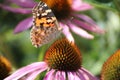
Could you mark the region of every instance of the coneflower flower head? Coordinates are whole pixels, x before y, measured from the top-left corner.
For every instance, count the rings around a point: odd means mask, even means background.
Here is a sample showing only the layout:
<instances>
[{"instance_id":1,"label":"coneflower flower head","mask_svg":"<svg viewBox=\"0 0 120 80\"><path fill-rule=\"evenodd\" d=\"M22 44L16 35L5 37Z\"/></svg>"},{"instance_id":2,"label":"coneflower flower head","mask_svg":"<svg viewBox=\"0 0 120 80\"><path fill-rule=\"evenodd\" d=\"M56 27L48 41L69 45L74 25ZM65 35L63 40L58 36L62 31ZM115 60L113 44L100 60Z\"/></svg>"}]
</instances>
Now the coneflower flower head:
<instances>
[{"instance_id":1,"label":"coneflower flower head","mask_svg":"<svg viewBox=\"0 0 120 80\"><path fill-rule=\"evenodd\" d=\"M66 39L62 39L57 41L48 49L48 51L46 53L45 57L45 61L49 66L50 68L62 71L67 71L65 72L70 71L77 71L81 66L81 59L82 61L81 56L81 54L79 50L75 44L71 42L70 42Z\"/></svg>"},{"instance_id":2,"label":"coneflower flower head","mask_svg":"<svg viewBox=\"0 0 120 80\"><path fill-rule=\"evenodd\" d=\"M82 37L89 39L93 39L95 37L87 32L87 31L94 32L99 34L103 34L104 32L105 31L101 29L96 23L96 22L86 15L82 13L79 13L87 10L91 10L93 8L90 4L86 3L81 0L41 0L44 2L50 7L58 20L59 23L62 28L63 26L63 31L62 31L64 35L65 35L68 40L73 41L74 41L74 39L71 33L72 30L75 34L76 34ZM16 13L27 14L31 14L32 12L32 8L38 3L36 3L32 0L6 0L12 2L9 4L14 3L20 7L18 8L14 8L10 6L4 4L0 4L0 7L6 10ZM18 33L23 31L29 29L32 25L33 24L32 17L28 17L30 18L27 18L20 22L16 27L14 31L14 33ZM25 4L27 5L24 5Z\"/></svg>"},{"instance_id":3,"label":"coneflower flower head","mask_svg":"<svg viewBox=\"0 0 120 80\"><path fill-rule=\"evenodd\" d=\"M45 71L47 71L47 72L44 78L42 79L45 80L97 80L97 78L95 77L89 72L82 67L82 61L81 57L82 58L81 54L79 50L75 44L76 43L71 42L65 38L58 40L52 44L48 50L46 52L45 57L43 62L36 62L29 65L18 70L10 76L5 79L6 80L10 80L14 79L16 80L25 78L23 79L28 80L34 80L37 76L39 74Z\"/></svg>"},{"instance_id":4,"label":"coneflower flower head","mask_svg":"<svg viewBox=\"0 0 120 80\"><path fill-rule=\"evenodd\" d=\"M101 76L101 80L120 80L120 50L119 50L117 51L113 54L113 55L108 58L108 59L104 64L102 68Z\"/></svg>"},{"instance_id":5,"label":"coneflower flower head","mask_svg":"<svg viewBox=\"0 0 120 80\"><path fill-rule=\"evenodd\" d=\"M102 33L100 34L104 33L104 31L98 27L97 26L95 22L87 16L83 14L79 14L80 11L83 11L88 10L93 8L92 6L86 3L82 2L82 0L41 0L44 2L50 7L58 20L61 27L63 27L63 32L68 39L68 40L73 41L74 41L74 40L71 33L69 33L69 29L70 29L77 34L85 38L92 39L95 37L93 36L86 31L84 30L93 31L91 32Z\"/></svg>"},{"instance_id":6,"label":"coneflower flower head","mask_svg":"<svg viewBox=\"0 0 120 80\"><path fill-rule=\"evenodd\" d=\"M6 77L10 75L11 70L12 70L10 62L4 57L0 55L0 80L2 80Z\"/></svg>"}]
</instances>

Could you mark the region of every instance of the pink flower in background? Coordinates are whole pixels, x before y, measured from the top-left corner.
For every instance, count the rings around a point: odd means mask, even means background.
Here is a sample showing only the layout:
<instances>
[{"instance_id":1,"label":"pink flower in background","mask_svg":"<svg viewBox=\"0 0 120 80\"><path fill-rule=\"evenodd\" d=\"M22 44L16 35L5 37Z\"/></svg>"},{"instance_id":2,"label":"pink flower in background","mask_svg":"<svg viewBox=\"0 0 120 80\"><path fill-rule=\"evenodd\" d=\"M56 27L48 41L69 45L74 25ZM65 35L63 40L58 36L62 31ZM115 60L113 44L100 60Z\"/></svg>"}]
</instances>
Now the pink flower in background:
<instances>
[{"instance_id":1,"label":"pink flower in background","mask_svg":"<svg viewBox=\"0 0 120 80\"><path fill-rule=\"evenodd\" d=\"M64 39L60 39L53 43L47 51L45 55L44 61L42 62L36 62L24 67L20 69L19 69L11 75L3 80L20 80L18 79L27 80L35 80L35 78L39 75L43 73L41 72L47 71L45 75L43 80L98 80L98 79L85 69L82 67L81 66L82 57L80 52L76 45L72 42L69 42L67 39L63 38Z\"/></svg>"},{"instance_id":2,"label":"pink flower in background","mask_svg":"<svg viewBox=\"0 0 120 80\"><path fill-rule=\"evenodd\" d=\"M49 7L53 10L53 12L57 18L61 27L63 27L63 33L70 41L74 41L74 39L71 33L71 31L72 31L80 36L81 36L88 39L92 39L95 37L87 32L88 31L94 32L96 33L103 34L104 32L105 31L101 29L101 28L97 26L96 22L94 22L91 18L84 14L78 12L82 12L87 10L91 10L93 7L87 3L86 3L81 0L64 0L66 1L62 0L52 0L50 3L49 0L41 0L47 3ZM37 4L38 3L36 3L32 0L5 0L11 2L11 3L9 4L14 3L20 7L18 8L14 8L4 4L5 5L1 4L0 3L0 7L6 10L17 13L26 14L31 14L33 6ZM31 27L32 27L32 17L29 17L25 19L19 23L16 27L14 31L14 33L18 33L28 29ZM61 9L61 5L64 6ZM60 5L59 4L60 2L62 4Z\"/></svg>"},{"instance_id":3,"label":"pink flower in background","mask_svg":"<svg viewBox=\"0 0 120 80\"><path fill-rule=\"evenodd\" d=\"M36 3L32 0L4 0L4 4L1 4L0 2L0 7L11 12L16 13L27 14L31 14L32 11L31 10ZM16 4L17 8L15 8L10 5L15 4Z\"/></svg>"}]
</instances>

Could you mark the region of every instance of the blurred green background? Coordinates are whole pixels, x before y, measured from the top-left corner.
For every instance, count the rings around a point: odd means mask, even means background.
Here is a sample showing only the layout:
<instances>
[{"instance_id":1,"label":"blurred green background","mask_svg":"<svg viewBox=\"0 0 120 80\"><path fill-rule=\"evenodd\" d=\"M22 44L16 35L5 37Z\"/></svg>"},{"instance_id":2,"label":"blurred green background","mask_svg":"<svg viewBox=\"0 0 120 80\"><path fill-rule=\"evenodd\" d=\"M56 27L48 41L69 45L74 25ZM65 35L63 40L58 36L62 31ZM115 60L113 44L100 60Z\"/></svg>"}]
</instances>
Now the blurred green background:
<instances>
[{"instance_id":1,"label":"blurred green background","mask_svg":"<svg viewBox=\"0 0 120 80\"><path fill-rule=\"evenodd\" d=\"M89 3L93 5L95 8L91 10L84 12L84 14L86 14L90 16L91 18L95 20L98 25L106 31L107 32L103 35L92 33L92 34L96 37L92 40L85 39L73 33L74 38L76 43L80 49L81 52L83 56L83 66L94 74L97 75L99 75L101 70L101 68L106 59L117 50L120 48L120 9L119 9L117 4L114 3L114 0L86 0L84 1L89 1ZM5 56L6 57L10 60L12 65L14 69L16 69L29 64L33 62L39 61L43 60L44 54L46 50L50 45L51 44L45 45L39 48L34 48L36 47L32 46L30 39L30 30L27 30L23 32L18 34L14 34L13 31L16 25L21 21L29 16L32 16L32 14L29 15L17 14L10 12L4 10L0 8L0 54ZM4 0L1 0L1 4L2 2Z\"/></svg>"}]
</instances>

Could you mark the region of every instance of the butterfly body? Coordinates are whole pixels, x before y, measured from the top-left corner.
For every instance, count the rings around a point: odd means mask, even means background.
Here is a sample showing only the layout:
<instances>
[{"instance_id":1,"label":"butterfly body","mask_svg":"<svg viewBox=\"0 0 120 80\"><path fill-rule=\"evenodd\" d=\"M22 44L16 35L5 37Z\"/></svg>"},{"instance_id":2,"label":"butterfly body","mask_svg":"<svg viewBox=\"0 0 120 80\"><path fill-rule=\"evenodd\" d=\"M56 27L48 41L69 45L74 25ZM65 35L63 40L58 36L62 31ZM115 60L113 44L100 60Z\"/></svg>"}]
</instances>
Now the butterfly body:
<instances>
[{"instance_id":1,"label":"butterfly body","mask_svg":"<svg viewBox=\"0 0 120 80\"><path fill-rule=\"evenodd\" d=\"M47 5L46 3L40 1L38 5L34 7L32 11L33 13L33 28L32 26L31 32L30 34L32 43L35 47L39 47L43 45L43 44L47 44L48 43L54 39L58 36L59 36L62 30L62 29L59 25L55 16L52 11Z\"/></svg>"}]
</instances>

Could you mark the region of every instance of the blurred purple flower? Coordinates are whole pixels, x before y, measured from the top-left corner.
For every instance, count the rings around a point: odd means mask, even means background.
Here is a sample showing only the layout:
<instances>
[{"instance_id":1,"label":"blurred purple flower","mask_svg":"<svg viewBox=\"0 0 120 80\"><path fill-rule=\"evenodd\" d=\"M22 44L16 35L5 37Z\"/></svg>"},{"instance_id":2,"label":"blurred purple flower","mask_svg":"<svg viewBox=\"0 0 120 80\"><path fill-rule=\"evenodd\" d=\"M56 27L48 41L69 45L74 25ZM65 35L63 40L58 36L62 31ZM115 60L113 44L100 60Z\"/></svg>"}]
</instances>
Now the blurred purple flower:
<instances>
[{"instance_id":1,"label":"blurred purple flower","mask_svg":"<svg viewBox=\"0 0 120 80\"><path fill-rule=\"evenodd\" d=\"M92 75L92 74L82 67L81 66L82 57L80 52L76 45L72 42L68 41L67 39L63 38L64 39L60 39L53 43L50 47L46 52L44 59L44 61L42 62L36 62L29 65L18 70L11 75L5 79L3 80L22 80L20 79L25 80L35 80L36 77L40 74L45 71L47 71L47 72L43 80L98 80L97 78Z\"/></svg>"},{"instance_id":2,"label":"blurred purple flower","mask_svg":"<svg viewBox=\"0 0 120 80\"><path fill-rule=\"evenodd\" d=\"M103 34L104 32L105 31L99 28L101 27L98 27L96 23L89 17L86 15L77 13L77 12L89 10L93 8L92 6L86 3L81 0L71 0L72 2L70 6L70 11L71 11L69 15L69 17L59 20L58 20L61 27L63 27L63 32L64 34L69 40L74 41L74 39L70 31L70 30L79 35L85 38L92 39L95 37L87 32L88 31L94 32L96 33ZM0 7L1 7L6 10L17 13L27 14L31 14L32 11L31 11L33 7L36 3L32 0L7 0L5 1L9 1L9 2L17 4L20 7L18 8L13 8L9 6L1 4L0 3ZM14 33L18 33L23 31L26 30L32 26L32 17L31 17L29 18L28 18L20 22L16 27L14 31Z\"/></svg>"},{"instance_id":3,"label":"blurred purple flower","mask_svg":"<svg viewBox=\"0 0 120 80\"><path fill-rule=\"evenodd\" d=\"M30 14L33 12L31 11L33 7L36 3L32 0L5 0L4 3L5 4L1 4L0 2L0 7L11 12L16 13L26 14ZM17 8L15 8L10 5L15 4L16 4Z\"/></svg>"}]
</instances>

